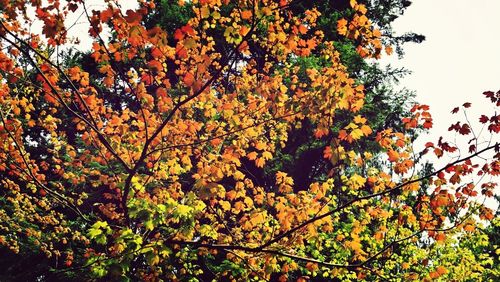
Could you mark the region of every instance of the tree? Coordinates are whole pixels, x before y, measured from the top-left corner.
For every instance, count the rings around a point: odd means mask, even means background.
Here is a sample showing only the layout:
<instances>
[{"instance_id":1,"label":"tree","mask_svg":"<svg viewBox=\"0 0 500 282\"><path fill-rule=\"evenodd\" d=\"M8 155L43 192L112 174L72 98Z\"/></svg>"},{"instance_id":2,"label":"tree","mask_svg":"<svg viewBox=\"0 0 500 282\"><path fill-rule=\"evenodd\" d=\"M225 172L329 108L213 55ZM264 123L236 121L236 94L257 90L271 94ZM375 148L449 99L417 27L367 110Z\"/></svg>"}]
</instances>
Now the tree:
<instances>
[{"instance_id":1,"label":"tree","mask_svg":"<svg viewBox=\"0 0 500 282\"><path fill-rule=\"evenodd\" d=\"M414 134L433 125L426 105L416 105L398 122L382 124L367 105L376 105L360 81L364 77L364 58L378 58L384 49L389 54L392 48L383 45L382 34L365 15L380 13L373 2L340 1L331 13L326 2L278 1L184 1L140 2L137 10L121 11L113 0L101 11L88 11L82 1L2 2L0 31L1 171L0 243L10 259L17 253L45 256L49 259L31 274L39 280L98 278L118 280L304 279L429 279L456 274L456 260L442 258L442 253L476 251L474 234L479 220L493 220L493 211L475 200L494 196L494 180L477 185L464 179L471 174L495 176L499 173L498 142L483 143L468 121L456 123L449 129L471 138L468 156L459 156L441 169L419 168L411 145ZM69 39L63 22L67 14L81 8L88 18L94 43L91 56L60 62L58 48ZM438 157L459 150L452 143L441 140L425 146ZM180 17L163 28L153 20L167 6ZM32 6L43 24L42 35L29 33L30 16L26 7ZM480 117L494 139L500 130L498 115ZM486 97L499 107L500 92L485 92ZM102 27L109 26L113 35L107 42ZM469 256L468 265L481 265L477 256ZM380 18L375 22L383 31L389 21ZM15 262L3 261L13 273ZM495 151L477 162L474 157ZM336 31L325 32L334 22ZM428 249L443 249L432 254Z\"/></svg>"}]
</instances>

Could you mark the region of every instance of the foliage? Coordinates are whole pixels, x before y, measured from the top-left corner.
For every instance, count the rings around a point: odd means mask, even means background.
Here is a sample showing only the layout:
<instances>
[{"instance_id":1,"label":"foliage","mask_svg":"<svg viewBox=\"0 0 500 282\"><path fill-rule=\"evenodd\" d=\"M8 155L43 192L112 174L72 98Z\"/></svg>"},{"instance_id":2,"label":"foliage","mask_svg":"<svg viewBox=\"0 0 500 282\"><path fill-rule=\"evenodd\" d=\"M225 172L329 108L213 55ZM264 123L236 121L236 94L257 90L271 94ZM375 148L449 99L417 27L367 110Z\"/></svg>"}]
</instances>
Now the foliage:
<instances>
[{"instance_id":1,"label":"foliage","mask_svg":"<svg viewBox=\"0 0 500 282\"><path fill-rule=\"evenodd\" d=\"M391 19L377 3L390 2L399 15L409 1L341 1L331 6L322 1L140 1L136 10L121 11L117 2L109 1L101 11L91 11L79 0L63 1L1 1L0 44L0 196L0 243L2 247L2 264L8 266L6 279L66 280L71 279L138 280L315 280L446 279L452 277L494 279L498 272L492 236L499 225L492 210L479 201L494 196L495 181L477 179L498 176L500 167L497 136L500 131L500 116L486 112L479 118L492 137L487 143L468 121L454 123L449 129L470 138L467 156L458 155L458 147L441 139L437 143L427 142L425 152L413 152L412 143L417 133L433 126L428 106L418 104L406 110L409 93L397 93L402 101L388 102L394 93L389 85L405 70L385 69L365 63L365 59L392 53L391 44L400 44L400 39L383 40L382 33L389 32ZM64 20L68 14L82 9L90 24L89 33L95 41L90 56L80 54L59 64L59 48L68 41ZM15 254L48 258L26 276L12 276L26 261L15 262ZM417 162L427 152L439 158L450 153L454 160L440 169L421 168ZM28 28L34 17L43 23L42 34L32 34ZM497 108L500 104L500 92L483 93ZM109 27L113 35L106 40L104 27ZM406 41L418 41L419 36L409 36ZM35 14L30 16L28 7L34 8Z\"/></svg>"}]
</instances>

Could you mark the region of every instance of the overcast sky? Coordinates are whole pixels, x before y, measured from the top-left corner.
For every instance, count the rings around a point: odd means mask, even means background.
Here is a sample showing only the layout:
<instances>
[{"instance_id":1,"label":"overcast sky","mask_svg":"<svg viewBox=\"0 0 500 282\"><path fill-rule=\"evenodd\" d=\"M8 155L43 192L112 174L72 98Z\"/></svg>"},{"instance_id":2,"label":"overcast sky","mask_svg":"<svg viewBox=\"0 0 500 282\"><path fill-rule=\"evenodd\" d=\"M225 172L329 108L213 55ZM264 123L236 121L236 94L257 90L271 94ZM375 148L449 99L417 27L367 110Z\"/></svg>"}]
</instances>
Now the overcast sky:
<instances>
[{"instance_id":1,"label":"overcast sky","mask_svg":"<svg viewBox=\"0 0 500 282\"><path fill-rule=\"evenodd\" d=\"M412 31L426 36L426 41L420 44L409 44L405 46L406 56L399 61L395 55L383 60L397 66L403 66L414 72L401 82L401 86L415 90L418 102L430 105L434 121L434 126L429 135L421 136L415 145L417 150L421 149L426 141L437 141L441 135L455 140L460 147L466 148L468 139L447 132L449 125L459 120L464 121L463 113L452 115L450 110L466 102L471 102L472 106L468 111L468 116L477 133L482 126L478 123L478 116L483 113L491 116L494 112L494 108L482 93L488 90L495 91L500 90L500 0L415 0L404 15L394 23L394 29L397 34ZM452 156L445 157L439 160L430 158L439 168L452 160ZM490 199L485 203L492 208L499 207L496 202ZM491 136L483 131L482 140L488 140ZM498 135L492 142L500 142ZM499 181L496 177L485 181ZM462 157L467 154L467 150L463 150Z\"/></svg>"},{"instance_id":2,"label":"overcast sky","mask_svg":"<svg viewBox=\"0 0 500 282\"><path fill-rule=\"evenodd\" d=\"M402 60L398 60L394 54L389 60L392 64L406 67L414 72L402 81L402 85L417 92L417 101L431 106L435 126L432 131L432 136L436 137L445 134L451 122L463 116L451 115L450 111L455 107L461 105L465 102L472 102L469 118L476 120L475 114L493 109L482 94L485 90L500 91L500 0L415 0L403 16L394 23L394 29L397 34L412 31L426 36L426 41L420 44L408 44L404 47L406 54Z\"/></svg>"}]
</instances>

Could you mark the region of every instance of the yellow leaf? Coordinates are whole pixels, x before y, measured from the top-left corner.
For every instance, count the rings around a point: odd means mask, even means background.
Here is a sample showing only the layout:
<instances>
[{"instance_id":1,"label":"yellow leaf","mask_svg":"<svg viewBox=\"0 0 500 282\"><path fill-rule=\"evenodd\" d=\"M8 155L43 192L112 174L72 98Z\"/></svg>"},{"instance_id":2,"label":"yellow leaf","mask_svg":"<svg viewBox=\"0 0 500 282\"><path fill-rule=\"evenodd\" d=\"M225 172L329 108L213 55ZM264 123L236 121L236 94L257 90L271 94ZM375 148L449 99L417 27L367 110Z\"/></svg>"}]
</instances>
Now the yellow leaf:
<instances>
[{"instance_id":1,"label":"yellow leaf","mask_svg":"<svg viewBox=\"0 0 500 282\"><path fill-rule=\"evenodd\" d=\"M364 134L362 130L358 128L356 129L354 129L350 134L350 135L353 140L357 140L361 138Z\"/></svg>"},{"instance_id":2,"label":"yellow leaf","mask_svg":"<svg viewBox=\"0 0 500 282\"><path fill-rule=\"evenodd\" d=\"M252 208L253 206L253 200L249 197L245 197L244 201L245 205L249 208Z\"/></svg>"},{"instance_id":3,"label":"yellow leaf","mask_svg":"<svg viewBox=\"0 0 500 282\"><path fill-rule=\"evenodd\" d=\"M351 249L357 252L361 251L361 248L362 246L359 241L356 241L354 240L350 242L349 245Z\"/></svg>"},{"instance_id":4,"label":"yellow leaf","mask_svg":"<svg viewBox=\"0 0 500 282\"><path fill-rule=\"evenodd\" d=\"M233 178L236 180L241 180L245 178L245 176L242 172L238 171L237 171L233 173Z\"/></svg>"},{"instance_id":5,"label":"yellow leaf","mask_svg":"<svg viewBox=\"0 0 500 282\"><path fill-rule=\"evenodd\" d=\"M354 118L354 122L358 124L365 124L367 120L360 115L358 115Z\"/></svg>"},{"instance_id":6,"label":"yellow leaf","mask_svg":"<svg viewBox=\"0 0 500 282\"><path fill-rule=\"evenodd\" d=\"M194 209L186 205L181 204L176 207L175 212L177 216L178 217L182 217L187 218L190 214L192 211Z\"/></svg>"},{"instance_id":7,"label":"yellow leaf","mask_svg":"<svg viewBox=\"0 0 500 282\"><path fill-rule=\"evenodd\" d=\"M262 157L266 160L272 159L272 154L270 152L266 151L262 153Z\"/></svg>"},{"instance_id":8,"label":"yellow leaf","mask_svg":"<svg viewBox=\"0 0 500 282\"><path fill-rule=\"evenodd\" d=\"M357 174L353 174L355 175L351 176L348 182L348 183L352 189L358 189L361 187L363 187L366 182L366 178L363 177Z\"/></svg>"},{"instance_id":9,"label":"yellow leaf","mask_svg":"<svg viewBox=\"0 0 500 282\"><path fill-rule=\"evenodd\" d=\"M201 6L200 13L202 18L208 18L210 15L210 11L208 7L206 6L202 7Z\"/></svg>"},{"instance_id":10,"label":"yellow leaf","mask_svg":"<svg viewBox=\"0 0 500 282\"><path fill-rule=\"evenodd\" d=\"M218 238L218 234L215 229L211 226L206 224L204 224L200 227L199 231L202 236L204 236L209 237L213 239L217 239Z\"/></svg>"},{"instance_id":11,"label":"yellow leaf","mask_svg":"<svg viewBox=\"0 0 500 282\"><path fill-rule=\"evenodd\" d=\"M250 221L250 223L254 226L258 226L265 222L264 221L265 218L262 212L258 212L260 213L255 213L251 216Z\"/></svg>"},{"instance_id":12,"label":"yellow leaf","mask_svg":"<svg viewBox=\"0 0 500 282\"><path fill-rule=\"evenodd\" d=\"M262 14L265 14L263 15L268 16L272 14L272 9L268 7L263 7L261 10Z\"/></svg>"},{"instance_id":13,"label":"yellow leaf","mask_svg":"<svg viewBox=\"0 0 500 282\"><path fill-rule=\"evenodd\" d=\"M228 201L224 201L223 200L219 201L219 203L220 205L224 211L229 211L231 208L231 206L229 202Z\"/></svg>"},{"instance_id":14,"label":"yellow leaf","mask_svg":"<svg viewBox=\"0 0 500 282\"><path fill-rule=\"evenodd\" d=\"M241 201L237 201L234 205L234 207L232 211L233 213L237 214L244 210L245 207L243 202Z\"/></svg>"},{"instance_id":15,"label":"yellow leaf","mask_svg":"<svg viewBox=\"0 0 500 282\"><path fill-rule=\"evenodd\" d=\"M267 146L265 142L259 141L255 144L255 148L258 150L264 150Z\"/></svg>"}]
</instances>

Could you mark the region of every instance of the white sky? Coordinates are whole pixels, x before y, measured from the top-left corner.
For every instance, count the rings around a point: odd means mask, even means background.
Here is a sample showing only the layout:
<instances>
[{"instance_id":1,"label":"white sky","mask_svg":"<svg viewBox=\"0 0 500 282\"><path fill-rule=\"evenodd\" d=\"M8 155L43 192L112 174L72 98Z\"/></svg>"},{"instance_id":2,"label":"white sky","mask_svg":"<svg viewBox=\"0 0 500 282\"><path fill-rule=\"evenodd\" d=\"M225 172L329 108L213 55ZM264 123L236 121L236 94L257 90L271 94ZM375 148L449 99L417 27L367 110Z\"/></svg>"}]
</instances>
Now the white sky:
<instances>
[{"instance_id":1,"label":"white sky","mask_svg":"<svg viewBox=\"0 0 500 282\"><path fill-rule=\"evenodd\" d=\"M455 137L459 147L466 148L468 139L448 132L448 127L453 123L464 120L463 113L453 115L450 110L467 102L472 102L472 107L468 109L467 114L477 133L481 128L477 118L483 113L490 116L494 113L494 108L489 100L485 99L482 93L488 90L495 91L500 90L500 0L415 0L403 16L396 21L393 26L397 35L410 31L425 35L427 40L420 44L407 44L404 49L406 54L401 61L394 55L389 58L384 58L382 62L389 62L395 66L403 66L414 72L401 81L402 86L416 91L418 103L430 105L435 124L429 135L421 136L415 145L417 150L422 148L426 141L437 141L440 135L453 139ZM432 159L437 167L441 167L451 160L451 156L440 160ZM494 200L488 198L486 205L494 208L499 206ZM489 132L485 130L483 134L483 140L490 138ZM492 141L499 142L500 137L496 136ZM462 157L468 153L466 149L462 151ZM496 177L485 181L499 181ZM496 188L496 193L500 193L500 188Z\"/></svg>"},{"instance_id":2,"label":"white sky","mask_svg":"<svg viewBox=\"0 0 500 282\"><path fill-rule=\"evenodd\" d=\"M481 93L487 90L495 91L500 90L500 0L415 0L403 16L396 20L394 27L396 34L412 31L426 36L426 41L420 44L407 44L404 49L406 53L405 57L398 61L395 55L386 60L397 66L403 66L414 72L404 79L400 85L417 91L417 102L430 105L434 120L434 126L431 137L436 138L446 133L450 123L464 116L450 114L453 108L467 102L471 102L472 106L469 117L475 121L477 113L489 111L493 109Z\"/></svg>"}]
</instances>

